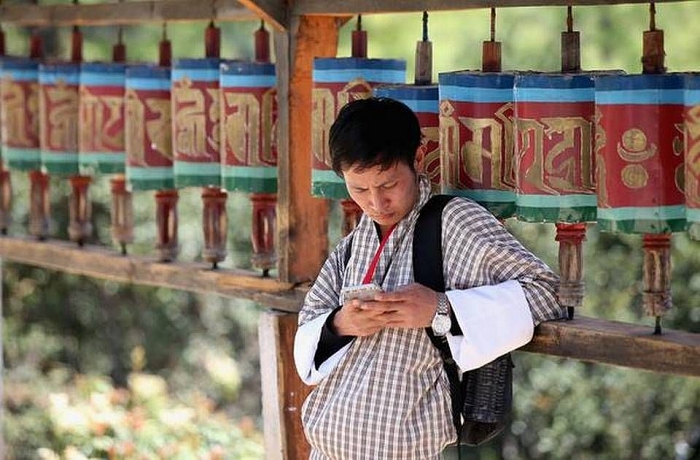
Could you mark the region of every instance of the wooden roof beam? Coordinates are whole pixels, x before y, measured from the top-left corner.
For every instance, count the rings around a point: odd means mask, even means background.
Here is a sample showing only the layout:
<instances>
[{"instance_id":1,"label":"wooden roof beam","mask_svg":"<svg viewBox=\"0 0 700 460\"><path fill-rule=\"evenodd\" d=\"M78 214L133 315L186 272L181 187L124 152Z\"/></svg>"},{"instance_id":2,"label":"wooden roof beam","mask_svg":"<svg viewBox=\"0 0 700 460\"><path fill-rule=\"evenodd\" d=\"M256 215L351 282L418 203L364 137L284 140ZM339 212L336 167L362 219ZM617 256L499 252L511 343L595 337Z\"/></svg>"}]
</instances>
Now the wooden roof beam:
<instances>
[{"instance_id":1,"label":"wooden roof beam","mask_svg":"<svg viewBox=\"0 0 700 460\"><path fill-rule=\"evenodd\" d=\"M159 22L190 21L239 21L260 19L257 12L244 7L236 0L206 0L202 1L180 0L158 0L111 3L35 5L29 4L0 4L0 23L27 26L59 26L80 25L91 26L114 25L129 25ZM277 27L276 22L270 21Z\"/></svg>"},{"instance_id":2,"label":"wooden roof beam","mask_svg":"<svg viewBox=\"0 0 700 460\"><path fill-rule=\"evenodd\" d=\"M292 9L292 15L327 15L336 16L362 14L407 12L461 10L497 7L556 6L585 5L638 4L636 3L648 4L649 0L396 0L380 2L375 0L332 1L326 0L295 0ZM684 1L689 0L656 0L656 3Z\"/></svg>"},{"instance_id":3,"label":"wooden roof beam","mask_svg":"<svg viewBox=\"0 0 700 460\"><path fill-rule=\"evenodd\" d=\"M288 9L285 0L238 0L239 3L254 13L260 18L271 25L276 31L280 32L285 31L288 27Z\"/></svg>"}]
</instances>

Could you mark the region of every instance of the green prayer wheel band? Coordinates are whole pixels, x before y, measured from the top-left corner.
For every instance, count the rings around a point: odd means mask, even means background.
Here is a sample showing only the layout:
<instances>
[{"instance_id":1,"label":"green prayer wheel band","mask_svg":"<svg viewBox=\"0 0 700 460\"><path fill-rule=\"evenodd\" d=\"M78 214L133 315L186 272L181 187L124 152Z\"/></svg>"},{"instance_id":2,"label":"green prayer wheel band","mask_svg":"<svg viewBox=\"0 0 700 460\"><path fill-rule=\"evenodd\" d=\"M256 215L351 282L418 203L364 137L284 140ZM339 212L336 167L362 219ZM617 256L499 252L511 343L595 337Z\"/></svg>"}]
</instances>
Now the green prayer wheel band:
<instances>
[{"instance_id":1,"label":"green prayer wheel band","mask_svg":"<svg viewBox=\"0 0 700 460\"><path fill-rule=\"evenodd\" d=\"M90 153L80 152L80 165L96 173L109 174L120 174L125 172L125 164L126 158L124 153L112 153L106 154L102 152L94 153Z\"/></svg>"},{"instance_id":2,"label":"green prayer wheel band","mask_svg":"<svg viewBox=\"0 0 700 460\"><path fill-rule=\"evenodd\" d=\"M195 187L221 186L221 167L219 163L196 163L192 162L176 161L173 167L176 188Z\"/></svg>"},{"instance_id":3,"label":"green prayer wheel band","mask_svg":"<svg viewBox=\"0 0 700 460\"><path fill-rule=\"evenodd\" d=\"M80 174L80 170L78 160L79 156L77 152L57 152L53 151L50 153L44 153L41 155L42 163L47 173L51 174L68 175Z\"/></svg>"},{"instance_id":4,"label":"green prayer wheel band","mask_svg":"<svg viewBox=\"0 0 700 460\"><path fill-rule=\"evenodd\" d=\"M20 148L2 147L2 156L6 161L9 168L15 170L24 171L37 170L41 168L41 153L40 149L32 148Z\"/></svg>"},{"instance_id":5,"label":"green prayer wheel band","mask_svg":"<svg viewBox=\"0 0 700 460\"><path fill-rule=\"evenodd\" d=\"M495 216L500 219L505 219L511 217L515 214L515 193L508 191L484 189L459 189L451 187L443 187L443 192L447 194L469 198L485 208Z\"/></svg>"},{"instance_id":6,"label":"green prayer wheel band","mask_svg":"<svg viewBox=\"0 0 700 460\"><path fill-rule=\"evenodd\" d=\"M649 208L599 208L597 222L601 230L609 232L645 234L655 234L685 231L686 227L685 207L680 205Z\"/></svg>"},{"instance_id":7,"label":"green prayer wheel band","mask_svg":"<svg viewBox=\"0 0 700 460\"><path fill-rule=\"evenodd\" d=\"M175 188L175 184L172 166L164 167L131 167L126 165L126 176L133 190L154 190L171 189Z\"/></svg>"},{"instance_id":8,"label":"green prayer wheel band","mask_svg":"<svg viewBox=\"0 0 700 460\"><path fill-rule=\"evenodd\" d=\"M226 190L250 193L267 193L272 194L277 193L277 168L272 166L266 167L254 166L232 166L222 165L222 176L223 186Z\"/></svg>"},{"instance_id":9,"label":"green prayer wheel band","mask_svg":"<svg viewBox=\"0 0 700 460\"><path fill-rule=\"evenodd\" d=\"M312 169L312 183L311 192L313 196L340 200L349 199L349 197L344 180L337 175L333 170L324 170Z\"/></svg>"},{"instance_id":10,"label":"green prayer wheel band","mask_svg":"<svg viewBox=\"0 0 700 460\"><path fill-rule=\"evenodd\" d=\"M519 194L516 197L516 212L519 220L527 222L538 223L579 223L596 221L597 215L597 196L592 194L551 195Z\"/></svg>"}]
</instances>

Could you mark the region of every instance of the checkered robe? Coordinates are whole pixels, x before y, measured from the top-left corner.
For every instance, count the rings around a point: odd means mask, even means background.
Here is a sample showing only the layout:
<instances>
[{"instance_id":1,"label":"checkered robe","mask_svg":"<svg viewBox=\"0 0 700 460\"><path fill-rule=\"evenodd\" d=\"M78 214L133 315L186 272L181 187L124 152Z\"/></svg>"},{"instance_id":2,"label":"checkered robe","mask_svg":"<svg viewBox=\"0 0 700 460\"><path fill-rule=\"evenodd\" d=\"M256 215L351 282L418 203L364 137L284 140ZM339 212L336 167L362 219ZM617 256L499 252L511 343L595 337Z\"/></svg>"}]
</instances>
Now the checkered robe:
<instances>
[{"instance_id":1,"label":"checkered robe","mask_svg":"<svg viewBox=\"0 0 700 460\"><path fill-rule=\"evenodd\" d=\"M302 419L306 436L312 447L311 460L437 459L446 445L457 440L452 422L449 384L440 356L423 329L388 328L367 337L356 338L316 368L313 359L323 325L330 312L343 303L339 293L342 287L360 284L380 243L375 224L364 215L352 235L351 255L346 268L344 258L350 237L343 239L329 257L305 299L299 318L300 327L295 340L295 361L301 377L308 384L317 384L302 407ZM463 371L476 368L528 342L532 336L533 326L542 321L564 317L556 298L557 276L541 261L526 249L485 209L464 197L450 200L444 210L442 237L444 274L448 297L465 336L447 336L453 355ZM427 180L421 176L420 195L415 208L396 226L383 251L373 279L387 292L413 282L412 252L413 232L419 209L427 202L431 191Z\"/></svg>"}]
</instances>

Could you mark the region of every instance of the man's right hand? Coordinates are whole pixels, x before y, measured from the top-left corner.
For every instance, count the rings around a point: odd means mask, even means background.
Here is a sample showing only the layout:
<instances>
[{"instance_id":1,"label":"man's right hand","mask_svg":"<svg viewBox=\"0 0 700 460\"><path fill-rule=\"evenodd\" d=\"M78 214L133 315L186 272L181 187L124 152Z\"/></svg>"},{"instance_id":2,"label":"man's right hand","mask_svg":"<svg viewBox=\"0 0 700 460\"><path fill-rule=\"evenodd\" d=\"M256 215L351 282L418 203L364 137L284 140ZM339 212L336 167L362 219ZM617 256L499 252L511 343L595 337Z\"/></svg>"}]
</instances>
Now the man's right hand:
<instances>
[{"instance_id":1,"label":"man's right hand","mask_svg":"<svg viewBox=\"0 0 700 460\"><path fill-rule=\"evenodd\" d=\"M334 332L338 335L348 335L360 337L368 336L373 334L385 327L389 318L386 314L394 311L374 307L375 302L356 299L352 299L345 303L341 309L336 313L333 319L333 324Z\"/></svg>"}]
</instances>

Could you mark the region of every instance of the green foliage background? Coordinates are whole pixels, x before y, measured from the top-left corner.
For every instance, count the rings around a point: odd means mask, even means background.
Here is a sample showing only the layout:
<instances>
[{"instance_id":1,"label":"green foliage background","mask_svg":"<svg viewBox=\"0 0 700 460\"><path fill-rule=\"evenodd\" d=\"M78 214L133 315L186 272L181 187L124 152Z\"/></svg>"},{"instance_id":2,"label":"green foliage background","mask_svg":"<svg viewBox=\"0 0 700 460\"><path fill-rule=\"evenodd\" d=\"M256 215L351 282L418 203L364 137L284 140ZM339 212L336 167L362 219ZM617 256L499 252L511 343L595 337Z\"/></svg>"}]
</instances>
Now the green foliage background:
<instances>
[{"instance_id":1,"label":"green foliage background","mask_svg":"<svg viewBox=\"0 0 700 460\"><path fill-rule=\"evenodd\" d=\"M3 428L10 458L37 458L41 446L61 450L67 443L48 415L48 394L73 390L82 376L107 376L109 385L119 388L128 385L130 376L145 373L161 376L168 383L169 404L184 404L201 395L226 417L228 439L207 440L210 446L260 442L258 437L241 435L241 420L251 420L260 428L260 385L256 325L260 307L249 302L89 279L6 262L3 268L4 374L6 414ZM469 459L700 459L700 380L520 353L516 357L515 416L509 432L495 444L465 453ZM586 297L582 314L651 325L641 312L641 237L600 233L593 224L584 245ZM583 69L621 69L631 73L640 72L642 32L648 28L647 5L574 7L574 28L581 31ZM559 64L559 32L565 28L565 8L499 8L496 36L503 44L503 70L557 71ZM489 12L485 9L431 13L430 34L434 49L434 72L480 68L481 42L489 38ZM673 294L675 307L664 320L665 327L700 333L700 244L679 233L673 237ZM700 1L657 4L657 27L665 30L668 71L700 70ZM405 58L412 77L415 42L421 37L420 13L364 16L363 23L370 36L369 57ZM229 202L229 258L222 266L249 267L250 206L245 196L232 193ZM202 245L200 199L195 189L181 192L180 217L181 260L198 260ZM553 267L557 267L557 247L552 226L511 222L507 224L519 238ZM152 194L135 193L136 239L130 253L153 254L154 231ZM253 56L251 35L258 23L222 23L222 57L245 58ZM161 25L126 28L126 41L130 61L155 61ZM176 24L167 26L176 58L202 56L202 24ZM91 189L96 232L94 242L110 245L107 178L99 178ZM107 60L118 30L114 27L86 27L84 56L86 60ZM66 239L68 190L64 180L52 179L52 204L55 235ZM13 234L25 234L27 210L27 185L25 176L13 172L15 199ZM49 55L67 56L68 28L43 30ZM26 54L26 30L5 26L9 54ZM348 56L351 20L341 29L338 56ZM229 452L224 458L265 458L258 448ZM338 208L334 207L329 231L332 244L339 238ZM88 455L106 458L107 452L93 449Z\"/></svg>"}]
</instances>

